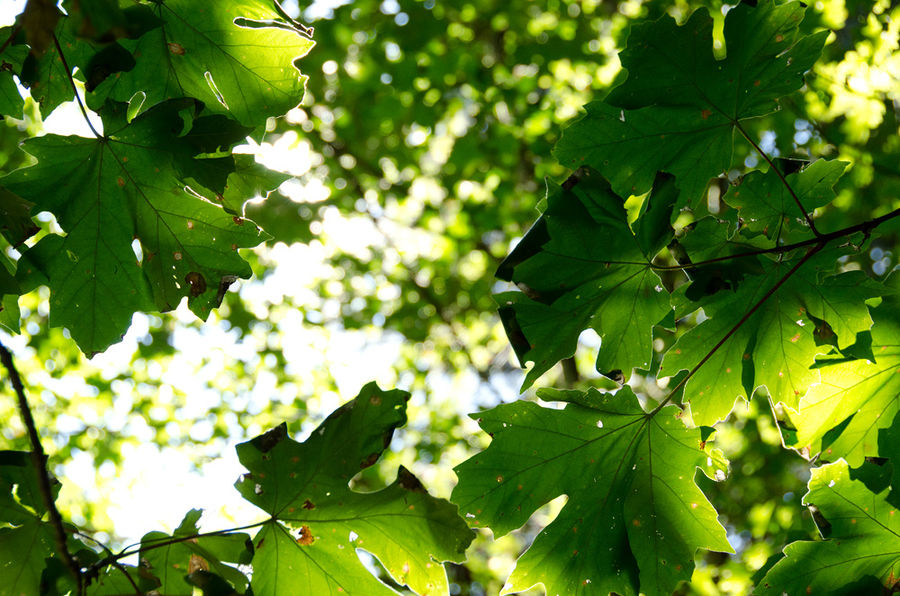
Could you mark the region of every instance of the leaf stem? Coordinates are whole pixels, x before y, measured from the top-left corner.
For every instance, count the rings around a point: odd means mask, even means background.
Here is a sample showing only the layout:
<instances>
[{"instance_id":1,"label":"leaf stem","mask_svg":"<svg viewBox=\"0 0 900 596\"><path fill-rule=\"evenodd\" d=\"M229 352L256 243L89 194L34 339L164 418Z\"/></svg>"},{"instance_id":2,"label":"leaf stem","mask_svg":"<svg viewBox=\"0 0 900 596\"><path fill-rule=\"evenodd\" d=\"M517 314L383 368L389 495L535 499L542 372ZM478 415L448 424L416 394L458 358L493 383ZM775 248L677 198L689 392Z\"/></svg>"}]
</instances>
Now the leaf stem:
<instances>
[{"instance_id":1,"label":"leaf stem","mask_svg":"<svg viewBox=\"0 0 900 596\"><path fill-rule=\"evenodd\" d=\"M66 533L61 515L56 507L52 493L50 476L46 466L47 457L42 447L34 419L27 400L21 378L14 364L11 352L0 342L0 360L7 371L18 400L18 406L32 446L30 454L37 475L39 488L44 505L48 512L50 523L54 531L54 537L58 553L76 581L78 595L83 594L82 577L81 567L68 550Z\"/></svg>"},{"instance_id":2,"label":"leaf stem","mask_svg":"<svg viewBox=\"0 0 900 596\"><path fill-rule=\"evenodd\" d=\"M115 560L113 560L110 564L123 573L134 589L136 596L142 596L143 593L126 568L122 564ZM92 541L111 556L115 556L110 548L92 536L77 529L74 534ZM90 584L91 579L89 575L87 583Z\"/></svg>"},{"instance_id":3,"label":"leaf stem","mask_svg":"<svg viewBox=\"0 0 900 596\"><path fill-rule=\"evenodd\" d=\"M58 53L67 77L72 88L77 103L88 126L97 139L103 138L94 127L89 118L85 107L78 92L77 86L75 84L72 72L67 62L60 43L55 33L52 33L53 41Z\"/></svg>"},{"instance_id":4,"label":"leaf stem","mask_svg":"<svg viewBox=\"0 0 900 596\"><path fill-rule=\"evenodd\" d=\"M750 143L759 154L769 165L779 178L794 201L816 238L821 238L823 235L818 231L812 218L807 212L793 189L787 181L785 176L774 163L772 160L750 136L739 121L735 121L735 126L746 140Z\"/></svg>"},{"instance_id":5,"label":"leaf stem","mask_svg":"<svg viewBox=\"0 0 900 596\"><path fill-rule=\"evenodd\" d=\"M197 538L227 534L238 531L250 529L261 526L272 521L274 517L263 521L236 527L208 532L202 533L190 534L179 536L174 536L156 541L148 541L149 545L144 545L144 542L131 544L125 547L117 554L111 554L91 565L87 571L89 575L98 572L103 567L109 565L115 565L118 560L137 553L156 549L187 541L193 540ZM129 550L137 547L139 550Z\"/></svg>"},{"instance_id":6,"label":"leaf stem","mask_svg":"<svg viewBox=\"0 0 900 596\"><path fill-rule=\"evenodd\" d=\"M671 401L677 391L686 385L687 381L710 359L733 334L737 332L762 305L792 276L813 256L825 246L826 242L820 242L812 248L759 299L740 319L707 353L669 393L663 401L646 416L652 417Z\"/></svg>"}]
</instances>

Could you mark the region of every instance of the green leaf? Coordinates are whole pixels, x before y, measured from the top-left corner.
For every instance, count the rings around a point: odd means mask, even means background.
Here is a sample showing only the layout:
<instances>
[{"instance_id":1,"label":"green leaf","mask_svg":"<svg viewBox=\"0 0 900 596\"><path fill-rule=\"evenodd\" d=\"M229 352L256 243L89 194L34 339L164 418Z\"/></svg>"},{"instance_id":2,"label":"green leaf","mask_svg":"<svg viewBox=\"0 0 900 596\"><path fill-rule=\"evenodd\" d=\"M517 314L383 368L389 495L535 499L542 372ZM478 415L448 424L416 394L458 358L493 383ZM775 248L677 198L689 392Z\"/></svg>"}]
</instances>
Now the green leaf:
<instances>
[{"instance_id":1,"label":"green leaf","mask_svg":"<svg viewBox=\"0 0 900 596\"><path fill-rule=\"evenodd\" d=\"M814 64L829 32L825 31L801 38L798 28L805 10L798 1L777 5L771 0L761 0L755 8L744 2L728 11L725 20L726 58L716 60L712 47L713 20L704 8L696 11L682 27L670 17L634 25L620 59L629 76L623 84L613 90L605 100L586 105L586 115L566 129L555 151L558 160L571 167L590 166L608 178L618 195L641 194L649 190L658 170L675 174L680 193L679 205L695 206L706 197L704 191L710 179L723 173L731 166L733 137L743 121L775 111L778 98L800 88L803 83L802 74Z\"/></svg>"},{"instance_id":2,"label":"green leaf","mask_svg":"<svg viewBox=\"0 0 900 596\"><path fill-rule=\"evenodd\" d=\"M136 584L140 578L140 569L129 565L120 565L119 567L113 566L106 567L100 571L98 576L87 587L86 592L87 596L115 596L134 595L136 591L132 583L128 579L128 575Z\"/></svg>"},{"instance_id":3,"label":"green leaf","mask_svg":"<svg viewBox=\"0 0 900 596\"><path fill-rule=\"evenodd\" d=\"M786 556L768 572L757 590L758 594L825 594L840 593L842 587L867 576L874 576L888 590L894 587L900 574L900 513L886 501L887 489L877 494L871 492L859 480L851 480L847 463L842 461L813 470L803 504L814 505L829 524L826 539L822 541L801 541L790 544L784 550Z\"/></svg>"},{"instance_id":4,"label":"green leaf","mask_svg":"<svg viewBox=\"0 0 900 596\"><path fill-rule=\"evenodd\" d=\"M372 382L353 400L333 412L302 444L288 438L286 424L237 447L239 460L250 471L235 485L244 497L274 517L254 539L256 551L253 561L252 587L255 596L268 596L296 592L298 577L302 578L303 591L312 594L361 594L394 593L365 570L354 551L361 547L378 558L398 584L405 584L419 594L445 594L449 586L441 561L461 562L473 535L450 502L430 496L414 476L401 466L395 483L374 493L356 493L347 484L360 470L373 465L390 442L394 430L406 422L405 403L409 394L399 390L382 391Z\"/></svg>"},{"instance_id":5,"label":"green leaf","mask_svg":"<svg viewBox=\"0 0 900 596\"><path fill-rule=\"evenodd\" d=\"M44 120L61 104L74 99L73 85L70 79L73 68L77 65L86 64L95 51L93 47L86 42L76 38L67 18L62 18L56 26L54 32L64 53L65 61L62 60L55 43L49 38L46 52L36 54L32 52L24 60L20 74L21 83L29 89L30 95L38 105L41 116Z\"/></svg>"},{"instance_id":6,"label":"green leaf","mask_svg":"<svg viewBox=\"0 0 900 596\"><path fill-rule=\"evenodd\" d=\"M53 530L50 524L41 520L47 511L40 491L37 476L30 453L17 451L0 451L0 579L0 596L38 595L46 558L54 556L55 551ZM59 491L59 484L54 478L51 489L54 499ZM1 527L9 524L13 527Z\"/></svg>"},{"instance_id":7,"label":"green leaf","mask_svg":"<svg viewBox=\"0 0 900 596\"><path fill-rule=\"evenodd\" d=\"M35 520L40 520L47 511L40 490L36 471L29 452L13 451L0 451L0 522L4 522L14 525L18 525ZM59 492L60 484L55 479L51 479L52 483L51 488L54 499Z\"/></svg>"},{"instance_id":8,"label":"green leaf","mask_svg":"<svg viewBox=\"0 0 900 596\"><path fill-rule=\"evenodd\" d=\"M14 528L0 528L0 576L3 580L0 584L0 596L9 596L36 595L40 593L41 574L45 566L45 559L53 555L54 551L53 531L50 525L35 518L31 519Z\"/></svg>"},{"instance_id":9,"label":"green leaf","mask_svg":"<svg viewBox=\"0 0 900 596\"><path fill-rule=\"evenodd\" d=\"M524 400L473 415L493 438L489 448L455 468L460 479L452 497L473 525L490 528L497 537L523 525L534 511L562 493L569 498L555 520L539 536L519 560L502 593L514 593L542 582L548 594L670 594L679 581L690 579L697 548L733 552L711 505L693 480L698 466L718 480L724 477L726 462L701 441L701 430L684 428L680 409L671 405L649 416L641 408L629 385L612 394L593 391L557 393L553 396L572 402L562 410L544 408ZM718 468L714 471L706 463L713 455Z\"/></svg>"},{"instance_id":10,"label":"green leaf","mask_svg":"<svg viewBox=\"0 0 900 596\"><path fill-rule=\"evenodd\" d=\"M146 94L143 110L174 97L197 97L212 113L229 114L245 126L255 128L265 123L266 118L282 115L300 103L303 96L306 77L301 76L294 62L308 53L315 43L281 21L269 2L262 0L231 0L199 5L191 0L170 0L154 6L154 11L163 24L135 41L122 40L122 44L141 60L142 66L108 79L95 90L91 105L100 105L106 97L127 103L138 91Z\"/></svg>"},{"instance_id":11,"label":"green leaf","mask_svg":"<svg viewBox=\"0 0 900 596\"><path fill-rule=\"evenodd\" d=\"M253 563L254 574L251 582L255 596L272 596L291 593L298 589L298 582L302 581L301 587L305 593L327 596L396 594L395 592L379 581L360 563L354 545L346 535L336 536L318 536L311 529L309 534L303 534L302 526L299 533L282 524L273 521L266 524L255 538L257 556Z\"/></svg>"},{"instance_id":12,"label":"green leaf","mask_svg":"<svg viewBox=\"0 0 900 596\"><path fill-rule=\"evenodd\" d=\"M17 171L4 179L7 188L55 215L66 236L49 235L23 254L29 264L20 274L26 277L38 269L47 276L51 290L51 325L67 327L83 351L93 355L117 341L127 329L134 311L173 310L186 295L192 310L204 319L220 302L228 285L239 277L250 277L250 267L236 252L238 248L256 246L263 238L256 226L185 190L184 170L203 166L193 159L194 148L176 133L181 130L181 110L193 107L193 102L182 100L160 105L126 125L123 106L110 106L103 114L107 136L100 139L49 135L27 141L24 148L37 158L38 164ZM138 262L131 246L134 239L139 239L143 260Z\"/></svg>"},{"instance_id":13,"label":"green leaf","mask_svg":"<svg viewBox=\"0 0 900 596\"><path fill-rule=\"evenodd\" d=\"M35 224L31 218L32 203L23 199L7 189L0 187L0 232L10 243L14 247L19 247L29 238L39 231L39 227Z\"/></svg>"},{"instance_id":14,"label":"green leaf","mask_svg":"<svg viewBox=\"0 0 900 596\"><path fill-rule=\"evenodd\" d=\"M771 169L766 172L753 172L744 178L741 184L730 188L723 198L730 205L739 209L744 225L751 231L764 233L769 239L778 238L785 242L799 241L808 238L810 232L803 215L778 174ZM833 188L849 163L840 161L817 160L799 172L786 176L786 181L808 213L831 202L836 197Z\"/></svg>"},{"instance_id":15,"label":"green leaf","mask_svg":"<svg viewBox=\"0 0 900 596\"><path fill-rule=\"evenodd\" d=\"M597 359L597 371L612 377L629 377L634 367L648 367L652 353L652 326L658 324L670 310L668 295L648 263L656 255L642 250L647 245L634 235L628 225L623 199L613 193L606 181L595 172L584 170L561 187L548 185L547 210L499 267L497 277L514 282L524 289L525 293L502 293L495 297L500 305L500 315L520 362L534 361L535 365L527 374L523 386L527 387L558 361L573 354L581 331L588 328L596 330L603 340ZM670 176L661 176L648 201L667 203L676 192Z\"/></svg>"},{"instance_id":16,"label":"green leaf","mask_svg":"<svg viewBox=\"0 0 900 596\"><path fill-rule=\"evenodd\" d=\"M278 188L282 183L291 178L291 175L270 170L258 163L252 155L236 154L234 158L235 162L235 171L229 175L226 189L221 198L223 205L226 210L240 215L244 215L244 202L259 197L266 197L271 192Z\"/></svg>"},{"instance_id":17,"label":"green leaf","mask_svg":"<svg viewBox=\"0 0 900 596\"><path fill-rule=\"evenodd\" d=\"M224 192L199 191L210 200L220 203L229 213L246 216L245 203L249 200L261 197L265 198L285 181L291 178L291 175L270 170L261 164L257 163L253 155L241 154L234 154L233 159L233 166L227 174L227 182L224 188ZM271 214L264 208L258 208L257 213L264 219L271 219ZM280 222L271 222L275 225L281 224L296 225L293 221L284 222L282 217ZM255 219L268 231L270 227Z\"/></svg>"},{"instance_id":18,"label":"green leaf","mask_svg":"<svg viewBox=\"0 0 900 596\"><path fill-rule=\"evenodd\" d=\"M28 49L23 45L9 44L0 55L0 63L4 64L4 68L0 70L0 114L20 119L23 117L24 100L19 91L13 73L19 73L23 63L28 53ZM4 43L14 32L14 27L1 27L0 32L0 43Z\"/></svg>"},{"instance_id":19,"label":"green leaf","mask_svg":"<svg viewBox=\"0 0 900 596\"><path fill-rule=\"evenodd\" d=\"M819 371L811 367L817 355L827 353L830 347L816 343L815 325L807 315L828 322L838 337L839 346L853 345L857 333L868 330L873 322L864 301L881 293L882 289L859 270L831 276L839 249L822 251L801 265L805 253L783 258L754 257L766 273L745 278L737 289L721 289L703 307L708 318L679 338L665 355L660 370L671 376L680 370L692 370L711 352L710 356L688 381L684 391L684 400L690 402L694 422L699 425L712 425L726 417L739 397L750 397L756 388L765 385L774 403L782 402L794 409L811 385L819 381ZM779 283L798 264L799 269L779 287ZM765 298L760 307L751 314L751 308ZM712 348L727 337L726 341L712 353Z\"/></svg>"},{"instance_id":20,"label":"green leaf","mask_svg":"<svg viewBox=\"0 0 900 596\"><path fill-rule=\"evenodd\" d=\"M19 333L20 329L20 310L18 304L18 295L14 294L8 294L1 297L0 302L0 325L9 333L14 335Z\"/></svg>"},{"instance_id":21,"label":"green leaf","mask_svg":"<svg viewBox=\"0 0 900 596\"><path fill-rule=\"evenodd\" d=\"M141 539L141 580L149 590L155 590L163 594L172 595L181 594L189 596L193 593L191 581L185 577L198 569L215 571L221 581L227 581L240 593L244 593L248 584L247 577L237 569L225 563L248 564L252 555L252 543L248 534L234 533L215 536L201 536L155 548L156 544L165 543L173 538L183 538L199 534L198 522L202 511L195 509L188 512L179 527L170 536L162 532L149 532Z\"/></svg>"},{"instance_id":22,"label":"green leaf","mask_svg":"<svg viewBox=\"0 0 900 596\"><path fill-rule=\"evenodd\" d=\"M874 322L871 331L874 361L859 359L818 368L822 381L812 387L799 402L799 406L788 413L797 431L794 447L807 448L811 456L821 451L824 459L831 462L843 456L853 467L860 466L865 457L891 457L878 448L878 430L888 428L900 408L897 397L900 392L900 323L897 316L900 299L897 294L890 294L871 312ZM894 275L884 291L896 290L900 277ZM842 424L836 436L829 431Z\"/></svg>"}]
</instances>

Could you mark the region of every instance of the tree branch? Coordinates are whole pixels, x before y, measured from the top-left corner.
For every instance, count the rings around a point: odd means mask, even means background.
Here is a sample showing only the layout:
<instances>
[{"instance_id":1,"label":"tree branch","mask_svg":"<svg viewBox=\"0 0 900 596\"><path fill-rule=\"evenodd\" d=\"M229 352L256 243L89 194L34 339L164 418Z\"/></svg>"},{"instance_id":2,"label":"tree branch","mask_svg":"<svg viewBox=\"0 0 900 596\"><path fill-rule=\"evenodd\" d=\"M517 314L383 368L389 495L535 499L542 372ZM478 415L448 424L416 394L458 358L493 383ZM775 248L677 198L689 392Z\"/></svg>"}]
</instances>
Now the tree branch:
<instances>
[{"instance_id":1,"label":"tree branch","mask_svg":"<svg viewBox=\"0 0 900 596\"><path fill-rule=\"evenodd\" d=\"M80 97L72 75L72 71L69 67L62 49L57 37L55 33L52 34L53 41L63 66L66 72L66 75L72 88L77 103L88 126L97 139L102 139L103 138L94 127L89 118L85 107Z\"/></svg>"},{"instance_id":2,"label":"tree branch","mask_svg":"<svg viewBox=\"0 0 900 596\"><path fill-rule=\"evenodd\" d=\"M117 566L117 562L121 559L137 553L156 549L203 537L223 535L238 531L250 529L261 526L275 519L271 518L263 521L232 528L202 533L190 534L160 539L156 541L149 541L145 546L144 542L131 544L125 547L117 554L111 554L91 565L86 571L90 575L96 573L105 566L110 565ZM133 550L135 547L139 550Z\"/></svg>"},{"instance_id":3,"label":"tree branch","mask_svg":"<svg viewBox=\"0 0 900 596\"><path fill-rule=\"evenodd\" d=\"M783 254L797 249L820 244L826 244L834 240L860 232L868 235L877 227L883 223L900 216L900 207L880 217L834 231L821 234L816 237L790 244L763 249L759 249L690 263L671 265L660 265L650 262L628 261L601 261L611 265L623 265L646 266L653 270L666 271L692 269L711 264L723 262L746 257L768 254ZM566 258L574 258L570 256Z\"/></svg>"},{"instance_id":4,"label":"tree branch","mask_svg":"<svg viewBox=\"0 0 900 596\"><path fill-rule=\"evenodd\" d=\"M825 246L825 242L821 242L806 253L797 263L744 314L741 318L709 351L668 394L662 402L647 415L649 418L653 416L671 401L677 391L686 385L687 381L710 359L733 334L737 332L762 305L792 276L814 255L820 251Z\"/></svg>"},{"instance_id":5,"label":"tree branch","mask_svg":"<svg viewBox=\"0 0 900 596\"><path fill-rule=\"evenodd\" d=\"M61 516L55 504L52 492L50 476L46 466L47 458L41 444L36 427L25 393L21 378L13 362L12 355L4 345L0 342L0 360L8 372L9 378L18 399L18 406L29 436L32 447L31 455L38 479L39 488L53 528L57 550L63 561L72 574L77 584L77 594L83 594L81 567L68 550L66 533Z\"/></svg>"}]
</instances>

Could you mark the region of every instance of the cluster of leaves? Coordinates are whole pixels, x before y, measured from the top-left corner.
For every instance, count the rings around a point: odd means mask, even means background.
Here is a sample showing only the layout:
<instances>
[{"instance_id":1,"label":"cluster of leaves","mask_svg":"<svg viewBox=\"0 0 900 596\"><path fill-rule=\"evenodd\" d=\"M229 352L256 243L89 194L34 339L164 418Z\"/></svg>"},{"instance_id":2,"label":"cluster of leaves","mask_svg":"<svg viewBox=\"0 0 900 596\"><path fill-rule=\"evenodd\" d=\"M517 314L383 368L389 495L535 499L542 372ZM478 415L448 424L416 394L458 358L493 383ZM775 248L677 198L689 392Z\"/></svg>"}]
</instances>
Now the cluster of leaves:
<instances>
[{"instance_id":1,"label":"cluster of leaves","mask_svg":"<svg viewBox=\"0 0 900 596\"><path fill-rule=\"evenodd\" d=\"M469 478L471 461L460 468L462 508L481 508L485 524L504 531L510 505L525 505L531 497L509 497L510 483L544 486L527 475L540 474L551 493L534 497L539 504L565 492L571 501L518 563L509 591L543 581L550 592L591 593L577 584L604 581L600 593L669 593L679 579L689 579L692 557L677 556L676 544L692 555L697 547L728 550L723 531L717 537L705 505L666 474L691 481L697 463L660 439L652 450L653 428L679 402L697 437L690 442L669 429L664 437L696 450L740 398L767 395L786 443L823 465L814 469L805 503L817 506L826 542L795 542L761 580L762 593L824 593L857 581L894 588L899 560L888 545L896 536L895 507L883 483L886 473L854 480L847 466L894 459L899 446L891 443L898 408L893 357L898 311L895 277L879 282L840 263L866 246L870 236L899 213L895 212L823 233L812 215L829 204L847 163L822 159L792 168L765 155L744 124L774 111L778 99L802 87L802 75L818 58L827 32L801 35L802 4L761 2L755 8L744 2L728 12L724 25L726 57L716 58L709 47L714 23L701 9L681 26L666 18L633 26L621 59L628 76L603 100L587 105L587 114L566 130L555 151L560 160L580 170L560 187L551 184L542 216L500 267L498 275L524 290L497 295L506 329L521 362L534 362L525 380L526 388L558 361L572 355L581 332L592 328L601 338L596 370L623 383L638 368L650 376L673 378L669 393L618 423L597 420L602 431L589 442L555 420L562 412L482 414L482 426L494 435L493 444L474 460L486 464L496 457L497 488ZM637 563L628 580L618 574L622 561L600 561L594 543L590 567L579 567L568 551L563 558L558 538L609 516L609 496L624 500L624 518L630 521L626 543ZM577 489L546 470L585 453L624 426L630 429L602 451L615 467L594 477L592 482L624 481L624 486L601 484L602 515L589 516L576 503ZM744 142L756 149L765 166L727 187L722 200L733 209L722 217L704 213L709 180L733 168L733 144ZM676 327L679 339L654 358L652 327ZM613 394L595 397L595 409L625 408L632 390L626 385ZM532 438L546 432L560 452L534 451L540 440L514 439L520 423ZM480 505L502 492L503 511ZM590 428L594 419L581 415L579 428ZM626 200L636 196L641 202L629 212ZM499 470L521 460L513 475ZM654 471L652 455L665 456ZM659 277L676 269L683 277ZM650 537L640 535L648 524L652 520Z\"/></svg>"},{"instance_id":2,"label":"cluster of leaves","mask_svg":"<svg viewBox=\"0 0 900 596\"><path fill-rule=\"evenodd\" d=\"M896 211L821 231L847 163L825 159L793 166L768 156L754 137L755 127L800 88L824 45L827 32L808 33L801 3L764 1L730 9L724 23L725 53L712 51L714 20L702 9L680 25L668 17L634 25L620 59L628 75L564 134L555 151L560 162L578 171L561 185L550 183L540 218L498 269L497 276L523 290L498 294L501 318L521 363L533 362L526 388L575 350L581 332L592 328L601 338L596 370L616 381L671 377L669 393L655 399L624 385L610 391L538 390L539 398L566 404L561 410L522 400L473 415L492 438L489 448L460 465L452 503L431 497L412 474L401 467L393 484L371 494L350 490L351 479L377 461L406 417L406 393L367 385L300 444L282 426L237 447L247 473L236 485L242 496L266 513L266 520L226 531L200 532L200 511L192 510L172 535L151 531L137 546L114 553L88 549L71 526L68 547L80 569L72 576L62 563L38 480L25 452L0 453L0 571L14 579L0 593L188 594L197 586L204 594L393 593L360 563L358 549L371 553L385 566L384 581L425 594L448 593L443 561L462 562L473 535L467 524L502 535L523 525L534 511L562 494L569 501L517 563L504 594L543 584L549 594L667 594L692 576L696 550L733 551L715 509L698 486L727 478L729 463L711 439L738 399L767 396L784 442L816 463L803 504L814 505L823 541L796 541L759 571L761 593L819 593L895 587L898 570L892 467L900 436L894 357L899 307L894 278L879 281L845 265L894 219ZM4 46L6 115L22 116L13 72L47 113L77 92L72 73L80 78L103 127L92 139L50 136L31 140L24 147L38 162L3 179L4 237L22 256L0 269L5 312L15 309L16 297L43 283L51 290L51 321L68 329L84 353L94 354L117 340L136 311L171 310L183 297L201 318L218 305L231 282L251 272L235 251L261 242L263 235L244 215L243 200L268 192L285 179L231 153L233 146L300 102L304 82L292 62L311 48L308 29L260 1L201 8L173 0L121 9L85 0L68 3L63 17L53 4L31 1ZM764 166L729 186L726 173L755 151ZM38 232L30 216L38 211L52 212L59 229ZM706 205L710 180L730 209L720 214ZM665 329L677 329L677 341L660 349L653 337ZM138 567L118 561L138 553ZM338 141L331 156L347 156Z\"/></svg>"},{"instance_id":3,"label":"cluster of leaves","mask_svg":"<svg viewBox=\"0 0 900 596\"><path fill-rule=\"evenodd\" d=\"M193 311L203 319L219 304L231 283L252 274L249 265L236 253L239 248L255 246L265 238L257 227L243 218L243 201L268 192L284 180L244 157L232 155L232 148L248 136L263 133L268 118L281 115L302 100L305 79L293 63L313 47L306 30L282 20L274 8L262 1L213 5L198 10L191 2L139 4L122 8L103 2L65 2L66 16L52 2L29 2L15 25L4 30L4 115L21 119L24 103L12 76L26 85L44 117L77 94L74 71L83 79L87 103L100 117L92 138L50 135L28 140L23 147L38 163L3 178L4 210L9 216L1 232L11 247L19 248L40 230L31 223L31 213L50 212L60 228L24 249L17 264L4 260L1 294L14 297L44 283L51 291L51 325L66 327L85 354L96 354L121 338L136 311L170 311L186 296ZM260 43L272 47L267 53L254 50Z\"/></svg>"}]
</instances>

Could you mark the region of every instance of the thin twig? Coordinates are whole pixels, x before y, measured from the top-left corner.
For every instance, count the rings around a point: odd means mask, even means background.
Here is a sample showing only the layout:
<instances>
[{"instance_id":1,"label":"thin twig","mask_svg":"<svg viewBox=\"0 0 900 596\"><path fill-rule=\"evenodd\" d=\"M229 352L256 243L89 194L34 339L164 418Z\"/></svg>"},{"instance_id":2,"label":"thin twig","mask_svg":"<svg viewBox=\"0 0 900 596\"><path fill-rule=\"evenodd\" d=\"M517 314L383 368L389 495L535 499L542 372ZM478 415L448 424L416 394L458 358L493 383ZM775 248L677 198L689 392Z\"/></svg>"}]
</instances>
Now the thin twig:
<instances>
[{"instance_id":1,"label":"thin twig","mask_svg":"<svg viewBox=\"0 0 900 596\"><path fill-rule=\"evenodd\" d=\"M806 221L814 235L818 238L822 236L817 229L812 218L807 212L793 189L787 181L783 174L772 160L750 136L742 126L739 121L735 121L735 126L744 137L754 148L759 154L769 165L779 178L796 204Z\"/></svg>"},{"instance_id":2,"label":"thin twig","mask_svg":"<svg viewBox=\"0 0 900 596\"><path fill-rule=\"evenodd\" d=\"M27 400L21 378L13 362L12 355L4 345L0 342L0 360L8 372L9 378L18 399L19 410L27 430L32 447L30 452L37 475L39 488L52 525L57 549L63 561L72 574L77 584L77 595L83 594L81 567L68 550L66 533L61 516L55 504L52 492L50 476L46 466L46 456L39 438L34 419Z\"/></svg>"},{"instance_id":3,"label":"thin twig","mask_svg":"<svg viewBox=\"0 0 900 596\"><path fill-rule=\"evenodd\" d=\"M140 552L144 552L203 537L216 536L253 528L261 526L274 520L274 517L263 521L232 528L200 533L177 536L152 541L148 544L143 543L136 543L126 546L117 554L112 554L102 559L91 565L88 569L88 573L93 573L105 566L110 565L114 565L118 560ZM136 548L138 550L130 550Z\"/></svg>"},{"instance_id":4,"label":"thin twig","mask_svg":"<svg viewBox=\"0 0 900 596\"><path fill-rule=\"evenodd\" d=\"M53 40L67 77L71 86L78 105L88 126L97 139L102 139L103 137L94 127L89 118L85 107L78 92L77 86L75 84L71 69L69 67L58 39L55 33L53 33Z\"/></svg>"},{"instance_id":5,"label":"thin twig","mask_svg":"<svg viewBox=\"0 0 900 596\"><path fill-rule=\"evenodd\" d=\"M653 416L664 407L687 382L721 347L733 334L737 332L762 305L792 276L814 255L825 246L825 242L821 242L810 250L771 288L743 315L740 319L707 353L669 393L663 401L647 415L648 418Z\"/></svg>"},{"instance_id":6,"label":"thin twig","mask_svg":"<svg viewBox=\"0 0 900 596\"><path fill-rule=\"evenodd\" d=\"M650 262L628 261L601 261L611 265L623 265L646 266L653 270L662 271L671 271L687 269L692 269L711 264L723 262L746 257L770 254L783 254L797 249L820 244L826 244L834 240L860 232L868 235L875 228L885 222L900 216L900 207L880 217L857 224L802 241L791 244L733 254L695 262L673 265L660 265Z\"/></svg>"},{"instance_id":7,"label":"thin twig","mask_svg":"<svg viewBox=\"0 0 900 596\"><path fill-rule=\"evenodd\" d=\"M142 596L143 593L126 568L121 563L114 559L110 564L124 574L131 585L134 588L136 596ZM77 529L74 534L87 539L95 543L110 556L114 557L115 553L107 546L92 536ZM87 583L89 585L91 581L91 577L88 577Z\"/></svg>"}]
</instances>

